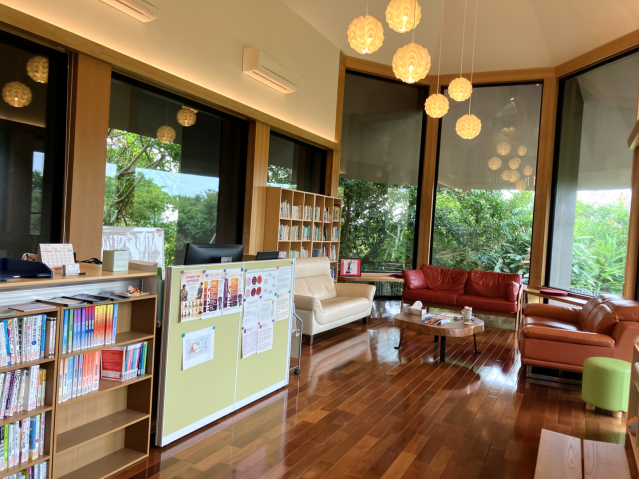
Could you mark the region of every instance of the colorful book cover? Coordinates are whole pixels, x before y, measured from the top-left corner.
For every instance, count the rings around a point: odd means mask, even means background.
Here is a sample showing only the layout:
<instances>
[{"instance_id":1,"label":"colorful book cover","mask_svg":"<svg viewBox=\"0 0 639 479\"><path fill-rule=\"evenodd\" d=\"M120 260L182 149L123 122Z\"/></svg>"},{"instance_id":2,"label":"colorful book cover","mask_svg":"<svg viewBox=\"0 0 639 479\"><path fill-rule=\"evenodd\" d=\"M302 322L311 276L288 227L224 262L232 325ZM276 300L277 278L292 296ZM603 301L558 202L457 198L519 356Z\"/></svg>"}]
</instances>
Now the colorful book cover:
<instances>
[{"instance_id":1,"label":"colorful book cover","mask_svg":"<svg viewBox=\"0 0 639 479\"><path fill-rule=\"evenodd\" d=\"M111 305L113 304L107 305L107 315L105 335L105 344L112 344L112 334L110 334L112 330L113 320L113 305Z\"/></svg>"},{"instance_id":2,"label":"colorful book cover","mask_svg":"<svg viewBox=\"0 0 639 479\"><path fill-rule=\"evenodd\" d=\"M67 352L67 338L69 321L68 320L69 314L69 310L64 310L63 314L62 339L62 354L66 354Z\"/></svg>"},{"instance_id":3,"label":"colorful book cover","mask_svg":"<svg viewBox=\"0 0 639 479\"><path fill-rule=\"evenodd\" d=\"M39 439L40 437L39 444L39 456L42 456L44 453L44 446L45 430L45 426L46 416L44 413L40 415L40 428Z\"/></svg>"},{"instance_id":4,"label":"colorful book cover","mask_svg":"<svg viewBox=\"0 0 639 479\"><path fill-rule=\"evenodd\" d=\"M98 390L99 388L100 370L101 360L100 362L101 357L100 352L96 352L95 354L94 352L94 362L93 381L93 385L92 390Z\"/></svg>"},{"instance_id":5,"label":"colorful book cover","mask_svg":"<svg viewBox=\"0 0 639 479\"><path fill-rule=\"evenodd\" d=\"M69 314L68 322L67 339L67 354L72 352L73 350L73 329L75 313L75 310L68 310Z\"/></svg>"},{"instance_id":6,"label":"colorful book cover","mask_svg":"<svg viewBox=\"0 0 639 479\"><path fill-rule=\"evenodd\" d=\"M40 358L43 359L45 358L45 348L47 344L47 326L48 322L46 316L41 316L41 320L40 324L41 329L40 348Z\"/></svg>"},{"instance_id":7,"label":"colorful book cover","mask_svg":"<svg viewBox=\"0 0 639 479\"><path fill-rule=\"evenodd\" d=\"M58 386L59 384L58 395L58 403L62 402L63 401L63 397L64 387L63 389L64 381L64 369L65 359L61 359L60 361L59 370L59 381Z\"/></svg>"},{"instance_id":8,"label":"colorful book cover","mask_svg":"<svg viewBox=\"0 0 639 479\"><path fill-rule=\"evenodd\" d=\"M20 459L20 463L28 462L29 452L29 439L30 427L31 423L30 418L26 418L21 421L21 442Z\"/></svg>"},{"instance_id":9,"label":"colorful book cover","mask_svg":"<svg viewBox=\"0 0 639 479\"><path fill-rule=\"evenodd\" d=\"M40 416L35 416L30 419L31 423L31 429L29 449L29 458L34 461L38 456L38 449L39 429L37 426L37 418Z\"/></svg>"},{"instance_id":10,"label":"colorful book cover","mask_svg":"<svg viewBox=\"0 0 639 479\"><path fill-rule=\"evenodd\" d=\"M3 427L4 434L2 435L4 436L3 453L5 469L9 467L9 445L10 435L9 433L10 429L8 424Z\"/></svg>"},{"instance_id":11,"label":"colorful book cover","mask_svg":"<svg viewBox=\"0 0 639 479\"><path fill-rule=\"evenodd\" d=\"M112 335L111 344L114 344L116 341L117 322L118 316L118 306L117 302L114 306L113 318L112 323L112 328L111 333Z\"/></svg>"},{"instance_id":12,"label":"colorful book cover","mask_svg":"<svg viewBox=\"0 0 639 479\"><path fill-rule=\"evenodd\" d=\"M80 360L82 355L79 355L74 357L73 379L72 388L72 398L76 398L77 394L78 376Z\"/></svg>"}]
</instances>

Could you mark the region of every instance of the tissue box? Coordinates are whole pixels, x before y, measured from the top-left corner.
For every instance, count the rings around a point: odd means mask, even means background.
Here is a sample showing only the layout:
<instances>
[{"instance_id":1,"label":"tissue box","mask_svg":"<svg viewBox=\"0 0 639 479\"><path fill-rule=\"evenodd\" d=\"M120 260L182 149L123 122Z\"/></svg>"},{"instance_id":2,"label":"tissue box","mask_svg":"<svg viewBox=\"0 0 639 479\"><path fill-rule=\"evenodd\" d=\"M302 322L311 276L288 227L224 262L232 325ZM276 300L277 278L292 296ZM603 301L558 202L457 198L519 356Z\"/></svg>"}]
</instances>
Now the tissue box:
<instances>
[{"instance_id":1,"label":"tissue box","mask_svg":"<svg viewBox=\"0 0 639 479\"><path fill-rule=\"evenodd\" d=\"M422 317L425 317L427 313L427 310L425 309L410 307L406 307L405 310L407 313L412 314L418 315Z\"/></svg>"},{"instance_id":2,"label":"tissue box","mask_svg":"<svg viewBox=\"0 0 639 479\"><path fill-rule=\"evenodd\" d=\"M110 271L114 272L119 271L128 271L129 267L129 250L103 250L103 260L102 271Z\"/></svg>"}]
</instances>

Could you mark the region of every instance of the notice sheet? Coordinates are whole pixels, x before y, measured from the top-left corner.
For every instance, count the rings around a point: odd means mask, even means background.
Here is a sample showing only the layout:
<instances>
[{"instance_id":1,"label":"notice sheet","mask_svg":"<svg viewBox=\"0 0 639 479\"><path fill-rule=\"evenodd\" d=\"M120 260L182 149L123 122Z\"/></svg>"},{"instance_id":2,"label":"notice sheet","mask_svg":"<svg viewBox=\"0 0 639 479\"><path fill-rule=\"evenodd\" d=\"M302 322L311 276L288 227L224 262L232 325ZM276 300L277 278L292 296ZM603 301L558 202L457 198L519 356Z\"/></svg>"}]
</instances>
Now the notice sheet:
<instances>
[{"instance_id":1,"label":"notice sheet","mask_svg":"<svg viewBox=\"0 0 639 479\"><path fill-rule=\"evenodd\" d=\"M213 360L214 356L214 347L215 327L211 327L188 333L182 334L183 342L183 360L182 369L185 370L208 361Z\"/></svg>"}]
</instances>

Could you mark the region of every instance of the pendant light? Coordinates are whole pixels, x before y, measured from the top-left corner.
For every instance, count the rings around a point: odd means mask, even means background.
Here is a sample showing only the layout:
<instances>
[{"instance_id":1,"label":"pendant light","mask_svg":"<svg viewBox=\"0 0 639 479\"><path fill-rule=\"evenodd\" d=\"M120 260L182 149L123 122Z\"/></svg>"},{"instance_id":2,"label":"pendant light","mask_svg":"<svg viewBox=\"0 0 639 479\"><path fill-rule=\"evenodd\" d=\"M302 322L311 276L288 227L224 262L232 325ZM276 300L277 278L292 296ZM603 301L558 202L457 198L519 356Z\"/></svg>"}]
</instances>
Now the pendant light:
<instances>
[{"instance_id":1,"label":"pendant light","mask_svg":"<svg viewBox=\"0 0 639 479\"><path fill-rule=\"evenodd\" d=\"M399 33L405 33L415 28L421 19L421 8L417 2L412 0L391 0L386 10L386 19L391 29Z\"/></svg>"},{"instance_id":2,"label":"pendant light","mask_svg":"<svg viewBox=\"0 0 639 479\"><path fill-rule=\"evenodd\" d=\"M48 83L49 62L48 58L41 56L35 56L30 59L27 63L26 68L27 73L30 78L36 82L41 83Z\"/></svg>"},{"instance_id":3,"label":"pendant light","mask_svg":"<svg viewBox=\"0 0 639 479\"><path fill-rule=\"evenodd\" d=\"M378 50L382 45L384 40L383 26L379 21L372 16L368 15L368 1L367 6L366 16L361 16L352 21L347 31L349 45L356 51L361 54L371 54Z\"/></svg>"},{"instance_id":4,"label":"pendant light","mask_svg":"<svg viewBox=\"0 0 639 479\"><path fill-rule=\"evenodd\" d=\"M517 182L520 178L520 174L518 170L512 170L511 168L510 173L509 181L513 183Z\"/></svg>"},{"instance_id":5,"label":"pendant light","mask_svg":"<svg viewBox=\"0 0 639 479\"><path fill-rule=\"evenodd\" d=\"M464 17L462 39L462 46L460 68L460 77L451 81L448 87L448 92L451 99L459 102L464 101L470 97L472 93L472 84L462 76L463 70L463 58L465 39L465 29L467 5L467 0L465 0Z\"/></svg>"},{"instance_id":6,"label":"pendant light","mask_svg":"<svg viewBox=\"0 0 639 479\"><path fill-rule=\"evenodd\" d=\"M509 160L508 164L510 169L515 170L519 167L521 163L521 159L517 157L513 157L513 158Z\"/></svg>"},{"instance_id":7,"label":"pendant light","mask_svg":"<svg viewBox=\"0 0 639 479\"><path fill-rule=\"evenodd\" d=\"M456 128L457 134L464 139L472 139L478 136L481 130L481 123L480 119L471 113L472 97L470 97L468 114L463 116L457 121ZM479 0L476 0L476 6L475 21L473 45L473 51L471 65L471 79L470 84L472 85L472 81L474 70L474 59L476 39L478 8ZM462 49L462 59L463 57L463 47ZM472 86L471 87L471 93L472 91Z\"/></svg>"},{"instance_id":8,"label":"pendant light","mask_svg":"<svg viewBox=\"0 0 639 479\"><path fill-rule=\"evenodd\" d=\"M449 111L449 102L445 95L440 93L440 79L443 33L445 0L443 0L442 9L442 16L440 34L440 45L438 63L438 77L436 93L428 97L425 103L425 110L428 116L432 118L441 118Z\"/></svg>"},{"instance_id":9,"label":"pendant light","mask_svg":"<svg viewBox=\"0 0 639 479\"><path fill-rule=\"evenodd\" d=\"M496 147L496 149L497 153L503 156L507 155L511 150L511 145L507 142L500 142Z\"/></svg>"},{"instance_id":10,"label":"pendant light","mask_svg":"<svg viewBox=\"0 0 639 479\"><path fill-rule=\"evenodd\" d=\"M17 81L5 84L2 90L2 96L4 101L11 106L19 108L28 106L32 100L32 93L29 87Z\"/></svg>"},{"instance_id":11,"label":"pendant light","mask_svg":"<svg viewBox=\"0 0 639 479\"><path fill-rule=\"evenodd\" d=\"M197 110L184 106L182 106L181 110L177 114L177 120L179 124L185 127L191 126L195 124L197 119L196 114L197 114Z\"/></svg>"},{"instance_id":12,"label":"pendant light","mask_svg":"<svg viewBox=\"0 0 639 479\"><path fill-rule=\"evenodd\" d=\"M526 181L524 180L520 180L515 183L516 188L520 191L522 191L526 190L527 186Z\"/></svg>"},{"instance_id":13,"label":"pendant light","mask_svg":"<svg viewBox=\"0 0 639 479\"><path fill-rule=\"evenodd\" d=\"M502 165L502 160L498 157L493 157L489 159L488 163L488 167L492 170L498 170Z\"/></svg>"},{"instance_id":14,"label":"pendant light","mask_svg":"<svg viewBox=\"0 0 639 479\"><path fill-rule=\"evenodd\" d=\"M168 115L169 106L167 100L166 107L166 120L167 124L159 127L156 133L157 139L163 143L171 143L175 140L176 136L176 132L172 127L168 125L168 121L169 113Z\"/></svg>"},{"instance_id":15,"label":"pendant light","mask_svg":"<svg viewBox=\"0 0 639 479\"><path fill-rule=\"evenodd\" d=\"M426 77L430 69L431 63L431 57L426 48L414 43L414 35L415 29L413 29L413 42L401 48L395 53L392 63L392 68L397 78L406 83L412 84ZM415 0L413 12L416 12L417 1Z\"/></svg>"},{"instance_id":16,"label":"pendant light","mask_svg":"<svg viewBox=\"0 0 639 479\"><path fill-rule=\"evenodd\" d=\"M533 171L533 169L530 165L526 165L523 169L523 172L525 176L529 176L532 175Z\"/></svg>"},{"instance_id":17,"label":"pendant light","mask_svg":"<svg viewBox=\"0 0 639 479\"><path fill-rule=\"evenodd\" d=\"M525 156L527 152L527 147L523 145L521 145L517 150L519 155L521 156Z\"/></svg>"}]
</instances>

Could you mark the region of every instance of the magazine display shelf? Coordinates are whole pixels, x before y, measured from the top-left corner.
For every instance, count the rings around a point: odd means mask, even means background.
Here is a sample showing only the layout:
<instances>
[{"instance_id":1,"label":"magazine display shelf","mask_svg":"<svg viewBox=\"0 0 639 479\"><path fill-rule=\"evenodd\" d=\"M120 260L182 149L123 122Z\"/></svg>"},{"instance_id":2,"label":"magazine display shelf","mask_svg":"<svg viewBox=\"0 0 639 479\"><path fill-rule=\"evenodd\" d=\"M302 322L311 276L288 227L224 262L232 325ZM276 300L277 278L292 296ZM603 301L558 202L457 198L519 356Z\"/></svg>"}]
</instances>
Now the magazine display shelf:
<instances>
[{"instance_id":1,"label":"magazine display shelf","mask_svg":"<svg viewBox=\"0 0 639 479\"><path fill-rule=\"evenodd\" d=\"M118 302L118 317L115 343L98 347L62 354L62 320L65 310L72 308L50 306L43 303L43 310L18 313L7 318L44 314L57 318L55 356L0 368L1 373L38 364L47 370L46 379L45 405L30 411L22 411L0 422L0 426L42 413L46 414L44 454L36 459L0 472L0 479L47 460L47 479L103 479L147 457L149 452L151 423L153 362L156 321L157 295L149 294ZM116 346L123 346L148 340L148 348L145 374L125 381L99 379L99 390L58 403L59 379L59 364L63 358L98 351ZM81 269L86 275L65 277L56 273L52 279L18 279L0 283L0 305L7 306L60 296L103 291L123 291L128 284L145 291L156 291L156 274L144 271L102 272L99 266L82 264Z\"/></svg>"}]
</instances>

